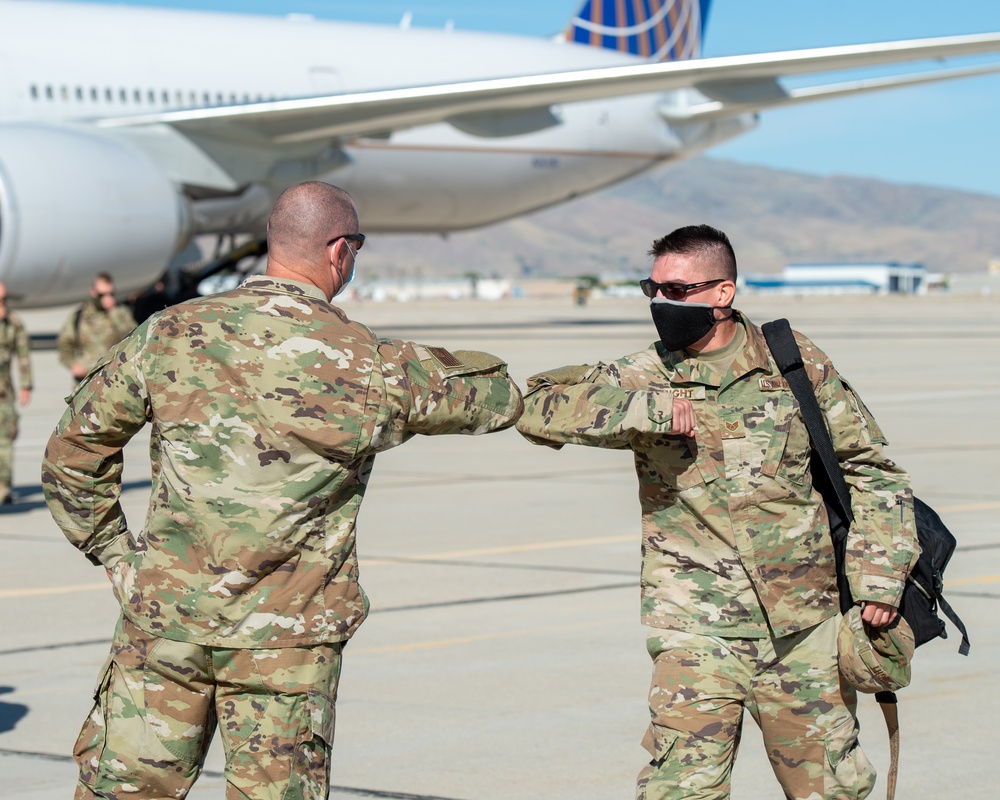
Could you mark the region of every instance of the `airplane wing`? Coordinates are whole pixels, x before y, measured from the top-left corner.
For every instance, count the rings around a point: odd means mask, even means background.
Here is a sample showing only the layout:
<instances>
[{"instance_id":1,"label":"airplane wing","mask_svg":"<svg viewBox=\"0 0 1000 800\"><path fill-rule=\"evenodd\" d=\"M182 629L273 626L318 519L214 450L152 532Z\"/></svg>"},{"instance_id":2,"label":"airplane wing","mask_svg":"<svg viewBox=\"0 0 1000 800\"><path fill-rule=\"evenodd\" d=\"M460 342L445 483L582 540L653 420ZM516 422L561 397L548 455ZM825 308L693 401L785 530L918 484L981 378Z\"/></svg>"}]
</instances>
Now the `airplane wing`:
<instances>
[{"instance_id":1,"label":"airplane wing","mask_svg":"<svg viewBox=\"0 0 1000 800\"><path fill-rule=\"evenodd\" d=\"M350 139L444 121L474 120L476 115L531 114L550 105L687 88L697 89L712 101L676 111L663 110L666 119L688 120L737 113L840 95L995 71L1000 63L970 70L929 72L921 75L787 91L778 81L781 77L1000 52L1000 33L991 33L657 63L650 63L414 87L356 92L336 95L109 118L97 122L105 128L169 127L188 137L258 145L291 145L329 138Z\"/></svg>"}]
</instances>

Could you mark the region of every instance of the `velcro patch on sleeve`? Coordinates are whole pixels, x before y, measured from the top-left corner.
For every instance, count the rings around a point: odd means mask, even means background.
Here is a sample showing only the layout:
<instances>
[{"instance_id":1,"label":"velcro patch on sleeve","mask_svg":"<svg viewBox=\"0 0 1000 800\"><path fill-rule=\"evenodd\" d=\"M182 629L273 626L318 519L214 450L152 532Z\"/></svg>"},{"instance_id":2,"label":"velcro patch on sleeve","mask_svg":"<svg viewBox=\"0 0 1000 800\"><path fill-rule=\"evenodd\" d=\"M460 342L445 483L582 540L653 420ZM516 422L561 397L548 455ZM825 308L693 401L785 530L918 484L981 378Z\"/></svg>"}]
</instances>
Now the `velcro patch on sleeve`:
<instances>
[{"instance_id":1,"label":"velcro patch on sleeve","mask_svg":"<svg viewBox=\"0 0 1000 800\"><path fill-rule=\"evenodd\" d=\"M463 362L448 350L440 347L426 347L427 351L441 363L444 367L449 368L461 366Z\"/></svg>"}]
</instances>

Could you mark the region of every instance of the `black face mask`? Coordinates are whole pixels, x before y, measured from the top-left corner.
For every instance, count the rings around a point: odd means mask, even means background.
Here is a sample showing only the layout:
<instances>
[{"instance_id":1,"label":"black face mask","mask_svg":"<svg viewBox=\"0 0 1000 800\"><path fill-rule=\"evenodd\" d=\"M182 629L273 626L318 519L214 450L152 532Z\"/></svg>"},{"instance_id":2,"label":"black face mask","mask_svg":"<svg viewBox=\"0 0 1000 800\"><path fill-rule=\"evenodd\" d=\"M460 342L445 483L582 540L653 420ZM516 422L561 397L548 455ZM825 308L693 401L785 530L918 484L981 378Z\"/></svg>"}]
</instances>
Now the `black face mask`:
<instances>
[{"instance_id":1,"label":"black face mask","mask_svg":"<svg viewBox=\"0 0 1000 800\"><path fill-rule=\"evenodd\" d=\"M662 342L668 351L679 351L697 342L709 333L716 323L713 306L708 304L669 300L669 299L657 297L652 299L650 305L653 321Z\"/></svg>"}]
</instances>

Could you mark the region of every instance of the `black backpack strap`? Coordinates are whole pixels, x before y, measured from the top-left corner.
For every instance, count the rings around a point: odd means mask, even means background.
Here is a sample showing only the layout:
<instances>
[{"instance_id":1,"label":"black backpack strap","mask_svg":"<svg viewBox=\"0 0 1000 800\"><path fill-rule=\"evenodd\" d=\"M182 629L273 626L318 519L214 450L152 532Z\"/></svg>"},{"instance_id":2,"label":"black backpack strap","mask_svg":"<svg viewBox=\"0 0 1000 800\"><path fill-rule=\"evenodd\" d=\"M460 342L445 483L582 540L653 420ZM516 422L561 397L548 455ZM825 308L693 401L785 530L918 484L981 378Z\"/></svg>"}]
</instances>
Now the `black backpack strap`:
<instances>
[{"instance_id":1,"label":"black backpack strap","mask_svg":"<svg viewBox=\"0 0 1000 800\"><path fill-rule=\"evenodd\" d=\"M962 641L959 648L959 654L968 656L970 649L970 642L968 638L967 630L964 624L954 611L950 605L941 594L938 594L937 601L940 609L954 625L958 628L962 635Z\"/></svg>"},{"instance_id":2,"label":"black backpack strap","mask_svg":"<svg viewBox=\"0 0 1000 800\"><path fill-rule=\"evenodd\" d=\"M811 468L814 486L823 496L828 514L835 557L836 575L841 612L846 614L854 604L846 574L846 546L847 534L853 519L849 490L844 480L836 454L812 385L805 371L803 360L789 323L786 318L763 324L762 330L776 364L788 383L797 401L812 444Z\"/></svg>"}]
</instances>

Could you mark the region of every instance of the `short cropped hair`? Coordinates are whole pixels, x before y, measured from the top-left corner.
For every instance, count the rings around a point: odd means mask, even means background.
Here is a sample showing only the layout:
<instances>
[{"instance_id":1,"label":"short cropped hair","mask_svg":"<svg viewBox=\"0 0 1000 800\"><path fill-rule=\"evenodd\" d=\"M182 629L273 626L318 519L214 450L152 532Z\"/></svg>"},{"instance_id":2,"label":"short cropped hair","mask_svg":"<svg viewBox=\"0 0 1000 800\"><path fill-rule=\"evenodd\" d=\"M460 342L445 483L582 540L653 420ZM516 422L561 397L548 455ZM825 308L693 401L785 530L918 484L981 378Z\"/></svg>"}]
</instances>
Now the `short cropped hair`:
<instances>
[{"instance_id":1,"label":"short cropped hair","mask_svg":"<svg viewBox=\"0 0 1000 800\"><path fill-rule=\"evenodd\" d=\"M717 266L722 270L722 274L725 279L735 282L738 274L736 256L730 241L725 233L706 224L682 227L654 241L648 253L655 259L668 254L679 254L683 255L702 254L714 260Z\"/></svg>"},{"instance_id":2,"label":"short cropped hair","mask_svg":"<svg viewBox=\"0 0 1000 800\"><path fill-rule=\"evenodd\" d=\"M270 215L267 228L269 251L276 255L301 265L313 264L322 260L324 243L337 235L356 233L358 229L358 217L352 198L345 190L327 183L311 181L291 186L279 196Z\"/></svg>"}]
</instances>

